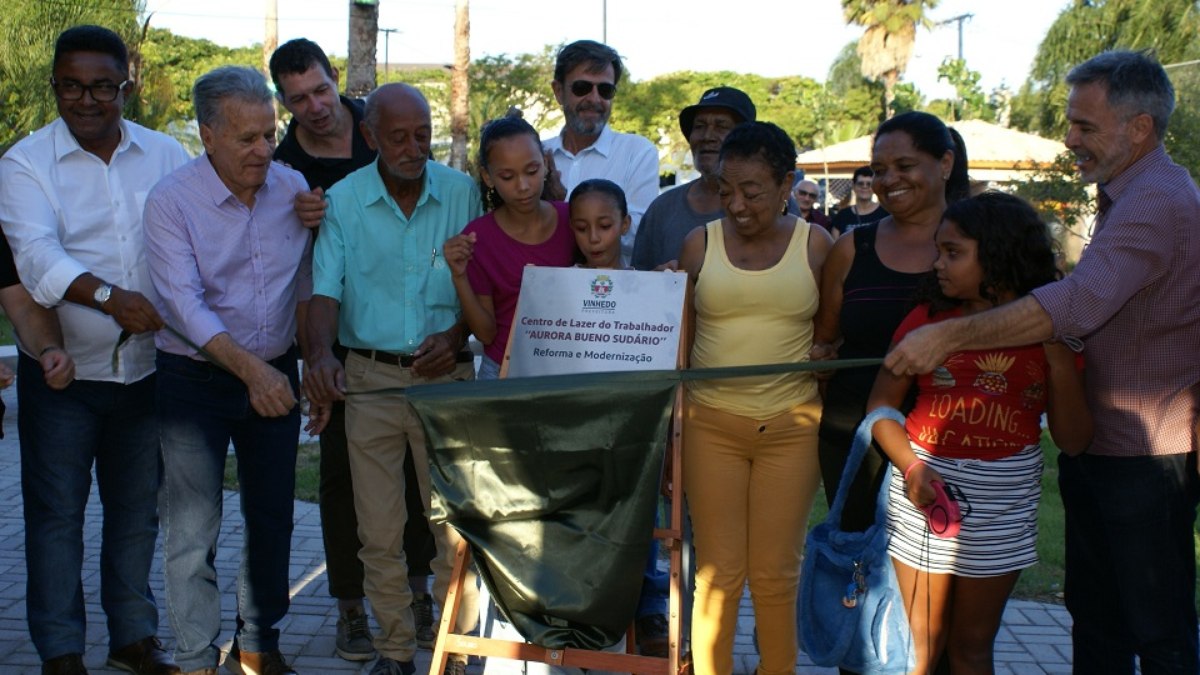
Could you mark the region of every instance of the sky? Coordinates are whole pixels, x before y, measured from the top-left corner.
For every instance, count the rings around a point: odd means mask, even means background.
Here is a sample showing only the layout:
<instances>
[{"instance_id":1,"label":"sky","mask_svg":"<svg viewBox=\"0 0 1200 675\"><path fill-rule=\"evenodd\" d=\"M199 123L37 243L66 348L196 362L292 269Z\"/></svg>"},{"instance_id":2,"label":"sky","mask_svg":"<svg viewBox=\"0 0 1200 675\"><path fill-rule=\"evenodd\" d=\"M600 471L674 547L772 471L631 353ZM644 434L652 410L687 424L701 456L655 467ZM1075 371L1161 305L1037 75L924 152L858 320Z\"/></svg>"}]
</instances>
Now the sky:
<instances>
[{"instance_id":1,"label":"sky","mask_svg":"<svg viewBox=\"0 0 1200 675\"><path fill-rule=\"evenodd\" d=\"M607 42L621 53L632 79L643 80L668 72L729 70L766 76L805 75L822 82L841 48L861 36L861 28L845 25L839 0L474 0L470 2L471 57L541 51L542 46L586 38ZM1069 0L943 0L929 15L936 21L973 13L962 25L962 48L968 67L981 73L985 92L1005 83L1015 91L1025 81L1040 40ZM152 25L235 48L263 41L267 0L146 0ZM451 63L453 55L454 0L379 0L379 27L396 29L387 39L387 57L393 63ZM277 0L280 43L295 37L312 38L332 54L347 54L349 0ZM950 85L937 82L937 68L944 58L958 54L958 22L919 31L913 54L903 81L914 82L928 100L952 96ZM386 40L380 35L377 58L383 63Z\"/></svg>"}]
</instances>

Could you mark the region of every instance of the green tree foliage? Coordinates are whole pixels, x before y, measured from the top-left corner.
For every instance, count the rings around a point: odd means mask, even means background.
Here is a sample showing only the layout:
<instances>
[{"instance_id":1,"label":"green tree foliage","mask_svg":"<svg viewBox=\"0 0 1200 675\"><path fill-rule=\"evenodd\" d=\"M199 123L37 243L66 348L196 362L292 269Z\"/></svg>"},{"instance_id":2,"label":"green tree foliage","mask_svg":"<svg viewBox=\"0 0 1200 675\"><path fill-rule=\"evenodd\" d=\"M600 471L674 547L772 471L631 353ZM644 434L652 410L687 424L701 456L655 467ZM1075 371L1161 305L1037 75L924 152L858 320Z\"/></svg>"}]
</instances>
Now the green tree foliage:
<instances>
[{"instance_id":1,"label":"green tree foliage","mask_svg":"<svg viewBox=\"0 0 1200 675\"><path fill-rule=\"evenodd\" d=\"M705 90L718 86L731 86L746 92L755 103L758 119L775 123L789 133L800 148L812 147L819 126L822 85L811 78L796 76L773 78L727 71L703 73L685 71L660 76L651 80L623 86L614 104L613 127L618 130L640 134L657 143L665 143L674 155L682 157L688 153L687 142L679 128L678 115L683 108L696 103Z\"/></svg>"},{"instance_id":2,"label":"green tree foliage","mask_svg":"<svg viewBox=\"0 0 1200 675\"><path fill-rule=\"evenodd\" d=\"M191 87L198 77L215 68L226 65L242 65L257 67L261 59L261 45L233 49L226 48L204 39L194 39L176 35L165 29L149 28L140 46L143 66L138 91L127 104L126 115L146 126L158 129L167 129L173 124L194 118L191 97Z\"/></svg>"},{"instance_id":3,"label":"green tree foliage","mask_svg":"<svg viewBox=\"0 0 1200 675\"><path fill-rule=\"evenodd\" d=\"M536 128L543 129L560 117L551 87L557 45L546 45L540 53L530 54L487 56L471 62L469 74L471 118L471 137L476 139L483 122L504 116L511 107L520 109L525 119ZM621 84L622 99L627 82Z\"/></svg>"},{"instance_id":4,"label":"green tree foliage","mask_svg":"<svg viewBox=\"0 0 1200 675\"><path fill-rule=\"evenodd\" d=\"M989 105L988 98L979 84L982 74L967 67L965 60L947 57L938 68L938 80L947 82L955 88L956 96L954 101L949 102L949 114L945 119L952 121L972 119L980 119L991 122L995 120L995 110Z\"/></svg>"},{"instance_id":5,"label":"green tree foliage","mask_svg":"<svg viewBox=\"0 0 1200 675\"><path fill-rule=\"evenodd\" d=\"M96 24L111 28L122 36L131 47L131 60L136 64L139 33L138 17L142 7L141 0L6 0L0 13L0 148L4 148L57 117L55 102L49 82L51 76L54 41L63 30L79 24Z\"/></svg>"},{"instance_id":6,"label":"green tree foliage","mask_svg":"<svg viewBox=\"0 0 1200 675\"><path fill-rule=\"evenodd\" d=\"M1174 160L1189 170L1193 177L1200 178L1200 63L1171 68L1167 71L1177 92L1177 106L1168 128L1166 144Z\"/></svg>"},{"instance_id":7,"label":"green tree foliage","mask_svg":"<svg viewBox=\"0 0 1200 675\"><path fill-rule=\"evenodd\" d=\"M853 120L865 124L870 130L884 120L883 103L885 92L883 84L864 77L862 73L862 61L857 50L857 42L851 42L844 46L832 64L827 76L827 89L840 103L836 110L830 110L835 125L843 121Z\"/></svg>"},{"instance_id":8,"label":"green tree foliage","mask_svg":"<svg viewBox=\"0 0 1200 675\"><path fill-rule=\"evenodd\" d=\"M1045 222L1054 226L1060 241L1065 244L1065 238L1071 236L1080 237L1087 234L1081 231L1084 217L1092 211L1091 200L1084 184L1079 181L1072 154L1065 151L1057 156L1052 166L1033 172L1013 185L1015 193L1031 203Z\"/></svg>"},{"instance_id":9,"label":"green tree foliage","mask_svg":"<svg viewBox=\"0 0 1200 675\"><path fill-rule=\"evenodd\" d=\"M910 59L918 26L928 27L930 23L926 12L935 8L940 0L842 0L844 16L848 23L854 23L864 27L864 33L858 43L857 52L862 60L862 74L869 79L882 82L885 90L883 105L884 117L890 116L895 95L895 88Z\"/></svg>"},{"instance_id":10,"label":"green tree foliage","mask_svg":"<svg viewBox=\"0 0 1200 675\"><path fill-rule=\"evenodd\" d=\"M1018 128L1051 137L1061 137L1066 131L1065 109L1068 90L1063 80L1072 67L1108 49L1153 49L1162 63L1169 64L1200 58L1200 17L1195 0L1075 0L1058 17L1041 42L1028 80L1012 102L1012 123ZM1175 151L1175 145L1169 141L1168 148Z\"/></svg>"}]
</instances>

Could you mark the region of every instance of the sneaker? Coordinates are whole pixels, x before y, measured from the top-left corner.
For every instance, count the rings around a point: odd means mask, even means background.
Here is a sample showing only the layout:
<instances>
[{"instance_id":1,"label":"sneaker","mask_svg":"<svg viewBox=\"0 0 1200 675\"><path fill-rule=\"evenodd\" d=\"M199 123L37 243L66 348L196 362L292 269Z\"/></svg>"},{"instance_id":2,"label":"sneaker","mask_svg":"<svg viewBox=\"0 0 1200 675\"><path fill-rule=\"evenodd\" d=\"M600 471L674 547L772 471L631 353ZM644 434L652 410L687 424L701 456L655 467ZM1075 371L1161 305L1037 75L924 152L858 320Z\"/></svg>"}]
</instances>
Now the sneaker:
<instances>
[{"instance_id":1,"label":"sneaker","mask_svg":"<svg viewBox=\"0 0 1200 675\"><path fill-rule=\"evenodd\" d=\"M338 656L349 661L368 661L376 656L372 638L369 628L367 615L361 609L352 609L340 614L337 623L337 630L335 642L335 649Z\"/></svg>"},{"instance_id":2,"label":"sneaker","mask_svg":"<svg viewBox=\"0 0 1200 675\"><path fill-rule=\"evenodd\" d=\"M239 647L235 641L225 661L225 668L235 675L297 675L296 671L286 663L278 650L263 652L240 652Z\"/></svg>"},{"instance_id":3,"label":"sneaker","mask_svg":"<svg viewBox=\"0 0 1200 675\"><path fill-rule=\"evenodd\" d=\"M442 675L466 675L467 664L465 659L461 660L457 660L452 655L447 662Z\"/></svg>"},{"instance_id":4,"label":"sneaker","mask_svg":"<svg viewBox=\"0 0 1200 675\"><path fill-rule=\"evenodd\" d=\"M370 675L414 675L416 669L413 661L398 661L385 656L380 656L370 671Z\"/></svg>"},{"instance_id":5,"label":"sneaker","mask_svg":"<svg viewBox=\"0 0 1200 675\"><path fill-rule=\"evenodd\" d=\"M174 675L181 672L161 643L156 637L150 636L131 644L112 651L108 654L107 665L137 675Z\"/></svg>"},{"instance_id":6,"label":"sneaker","mask_svg":"<svg viewBox=\"0 0 1200 675\"><path fill-rule=\"evenodd\" d=\"M414 616L417 644L419 648L432 649L436 638L436 633L433 626L433 600L431 595L427 593L414 594L411 606Z\"/></svg>"},{"instance_id":7,"label":"sneaker","mask_svg":"<svg viewBox=\"0 0 1200 675\"><path fill-rule=\"evenodd\" d=\"M664 658L668 656L669 649L669 624L666 616L662 614L652 614L635 619L635 633L640 655Z\"/></svg>"}]
</instances>

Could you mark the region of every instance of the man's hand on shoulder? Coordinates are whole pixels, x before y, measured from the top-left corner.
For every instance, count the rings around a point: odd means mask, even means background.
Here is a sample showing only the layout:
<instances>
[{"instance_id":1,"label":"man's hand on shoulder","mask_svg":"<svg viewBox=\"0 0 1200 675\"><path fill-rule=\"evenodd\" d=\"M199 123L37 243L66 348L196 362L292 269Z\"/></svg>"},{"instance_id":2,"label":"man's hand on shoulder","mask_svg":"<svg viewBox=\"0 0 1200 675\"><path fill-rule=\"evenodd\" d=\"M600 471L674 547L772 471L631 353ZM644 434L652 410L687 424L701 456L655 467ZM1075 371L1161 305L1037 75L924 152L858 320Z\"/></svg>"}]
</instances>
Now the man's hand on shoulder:
<instances>
[{"instance_id":1,"label":"man's hand on shoulder","mask_svg":"<svg viewBox=\"0 0 1200 675\"><path fill-rule=\"evenodd\" d=\"M135 334L156 331L162 329L164 325L163 320L151 302L141 293L124 289L114 286L108 300L101 306L101 310L112 317L123 329Z\"/></svg>"},{"instance_id":2,"label":"man's hand on shoulder","mask_svg":"<svg viewBox=\"0 0 1200 675\"><path fill-rule=\"evenodd\" d=\"M324 199L324 190L319 187L309 191L297 193L294 202L294 209L303 226L310 229L316 228L321 224L326 208L326 203Z\"/></svg>"}]
</instances>

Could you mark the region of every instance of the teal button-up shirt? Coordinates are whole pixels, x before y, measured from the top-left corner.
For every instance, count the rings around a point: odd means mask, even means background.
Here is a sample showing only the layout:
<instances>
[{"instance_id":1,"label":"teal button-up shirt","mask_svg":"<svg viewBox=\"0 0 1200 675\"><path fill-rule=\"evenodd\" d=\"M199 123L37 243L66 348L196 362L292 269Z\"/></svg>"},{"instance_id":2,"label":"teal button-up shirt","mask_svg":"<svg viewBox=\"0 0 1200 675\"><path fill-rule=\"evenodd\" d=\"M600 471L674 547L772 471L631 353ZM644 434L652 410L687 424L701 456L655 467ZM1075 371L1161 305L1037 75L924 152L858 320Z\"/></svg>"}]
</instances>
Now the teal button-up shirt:
<instances>
[{"instance_id":1,"label":"teal button-up shirt","mask_svg":"<svg viewBox=\"0 0 1200 675\"><path fill-rule=\"evenodd\" d=\"M327 208L314 251L314 295L322 295L340 302L338 342L347 347L411 354L428 335L446 330L456 322L460 308L449 270L442 255L442 245L482 213L479 190L467 175L431 161L426 164L423 190L411 217L406 217L384 186L376 161L346 176L329 190Z\"/></svg>"}]
</instances>

